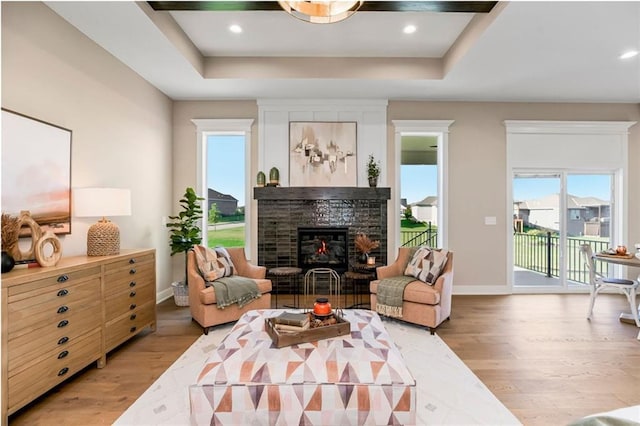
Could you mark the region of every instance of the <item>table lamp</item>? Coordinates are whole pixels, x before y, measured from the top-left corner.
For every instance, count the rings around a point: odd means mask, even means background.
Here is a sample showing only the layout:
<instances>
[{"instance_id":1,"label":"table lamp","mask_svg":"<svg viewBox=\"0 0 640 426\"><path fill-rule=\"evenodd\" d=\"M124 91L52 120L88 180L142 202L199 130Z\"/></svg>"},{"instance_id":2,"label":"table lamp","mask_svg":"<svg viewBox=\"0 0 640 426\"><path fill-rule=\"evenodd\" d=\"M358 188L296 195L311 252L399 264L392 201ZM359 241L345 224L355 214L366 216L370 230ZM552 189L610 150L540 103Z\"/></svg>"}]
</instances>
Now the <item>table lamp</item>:
<instances>
[{"instance_id":1,"label":"table lamp","mask_svg":"<svg viewBox=\"0 0 640 426\"><path fill-rule=\"evenodd\" d=\"M118 226L105 217L110 216L131 216L131 197L129 189L111 188L76 188L74 192L74 217L101 217L103 218L89 228L87 236L87 256L102 256L119 254L120 248L120 234Z\"/></svg>"}]
</instances>

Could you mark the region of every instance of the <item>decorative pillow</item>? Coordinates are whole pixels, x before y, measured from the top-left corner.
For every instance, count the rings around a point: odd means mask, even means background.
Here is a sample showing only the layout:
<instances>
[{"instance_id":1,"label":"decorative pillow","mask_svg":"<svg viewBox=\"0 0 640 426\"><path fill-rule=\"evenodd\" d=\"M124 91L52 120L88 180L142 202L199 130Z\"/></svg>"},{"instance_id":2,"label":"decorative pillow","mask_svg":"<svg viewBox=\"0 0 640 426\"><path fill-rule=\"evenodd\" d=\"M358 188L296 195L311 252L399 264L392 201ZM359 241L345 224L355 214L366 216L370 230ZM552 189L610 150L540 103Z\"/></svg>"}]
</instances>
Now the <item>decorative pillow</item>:
<instances>
[{"instance_id":1,"label":"decorative pillow","mask_svg":"<svg viewBox=\"0 0 640 426\"><path fill-rule=\"evenodd\" d=\"M419 247L414 253L406 268L403 275L412 276L419 279L419 275L422 269L422 260L428 256L431 251L431 249L427 247Z\"/></svg>"},{"instance_id":2,"label":"decorative pillow","mask_svg":"<svg viewBox=\"0 0 640 426\"><path fill-rule=\"evenodd\" d=\"M193 248L195 254L197 266L200 273L207 282L214 281L224 276L225 270L224 266L221 266L216 251L204 246L198 245Z\"/></svg>"},{"instance_id":3,"label":"decorative pillow","mask_svg":"<svg viewBox=\"0 0 640 426\"><path fill-rule=\"evenodd\" d=\"M230 276L235 274L235 267L233 263L230 255L227 250L223 247L216 247L215 250L219 264L224 270L223 276Z\"/></svg>"},{"instance_id":4,"label":"decorative pillow","mask_svg":"<svg viewBox=\"0 0 640 426\"><path fill-rule=\"evenodd\" d=\"M434 285L445 266L447 261L447 250L436 251L425 247L421 247L416 252L407 266L405 270L405 275L412 276L430 285Z\"/></svg>"}]
</instances>

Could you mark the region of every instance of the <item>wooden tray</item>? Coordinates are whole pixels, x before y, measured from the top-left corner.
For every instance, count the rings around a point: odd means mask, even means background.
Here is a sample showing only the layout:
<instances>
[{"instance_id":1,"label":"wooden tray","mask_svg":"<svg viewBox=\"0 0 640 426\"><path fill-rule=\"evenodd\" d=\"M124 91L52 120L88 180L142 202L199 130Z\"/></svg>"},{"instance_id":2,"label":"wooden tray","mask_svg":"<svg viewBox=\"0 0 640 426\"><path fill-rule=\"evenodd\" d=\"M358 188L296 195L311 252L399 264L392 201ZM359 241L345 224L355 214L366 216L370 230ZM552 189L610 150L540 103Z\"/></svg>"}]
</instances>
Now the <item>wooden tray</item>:
<instances>
[{"instance_id":1,"label":"wooden tray","mask_svg":"<svg viewBox=\"0 0 640 426\"><path fill-rule=\"evenodd\" d=\"M273 318L265 318L265 328L277 348L303 343L316 341L340 336L350 334L350 323L336 313L334 315L338 323L332 325L309 329L296 333L279 333L274 324Z\"/></svg>"},{"instance_id":2,"label":"wooden tray","mask_svg":"<svg viewBox=\"0 0 640 426\"><path fill-rule=\"evenodd\" d=\"M634 257L634 254L630 253L622 254L624 255L616 254L612 254L604 252L601 252L596 255L598 256L615 258L619 258L630 259Z\"/></svg>"}]
</instances>

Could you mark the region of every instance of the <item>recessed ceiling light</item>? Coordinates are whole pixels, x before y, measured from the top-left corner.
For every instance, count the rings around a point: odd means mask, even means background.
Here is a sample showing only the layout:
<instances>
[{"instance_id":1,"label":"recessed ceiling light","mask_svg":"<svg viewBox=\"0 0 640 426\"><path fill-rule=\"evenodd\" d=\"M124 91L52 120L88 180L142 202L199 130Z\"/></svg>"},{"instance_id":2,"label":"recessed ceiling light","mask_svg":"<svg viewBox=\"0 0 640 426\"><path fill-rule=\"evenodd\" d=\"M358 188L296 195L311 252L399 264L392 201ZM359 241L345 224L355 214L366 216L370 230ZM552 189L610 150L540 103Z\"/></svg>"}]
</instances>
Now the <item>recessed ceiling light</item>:
<instances>
[{"instance_id":1,"label":"recessed ceiling light","mask_svg":"<svg viewBox=\"0 0 640 426\"><path fill-rule=\"evenodd\" d=\"M637 56L639 52L636 50L630 50L625 52L618 57L621 59L628 59Z\"/></svg>"},{"instance_id":2,"label":"recessed ceiling light","mask_svg":"<svg viewBox=\"0 0 640 426\"><path fill-rule=\"evenodd\" d=\"M237 33L242 33L242 27L236 24L229 26L229 30L234 33L239 34Z\"/></svg>"},{"instance_id":3,"label":"recessed ceiling light","mask_svg":"<svg viewBox=\"0 0 640 426\"><path fill-rule=\"evenodd\" d=\"M417 28L415 25L408 25L404 27L403 32L406 34L411 34L416 32Z\"/></svg>"}]
</instances>

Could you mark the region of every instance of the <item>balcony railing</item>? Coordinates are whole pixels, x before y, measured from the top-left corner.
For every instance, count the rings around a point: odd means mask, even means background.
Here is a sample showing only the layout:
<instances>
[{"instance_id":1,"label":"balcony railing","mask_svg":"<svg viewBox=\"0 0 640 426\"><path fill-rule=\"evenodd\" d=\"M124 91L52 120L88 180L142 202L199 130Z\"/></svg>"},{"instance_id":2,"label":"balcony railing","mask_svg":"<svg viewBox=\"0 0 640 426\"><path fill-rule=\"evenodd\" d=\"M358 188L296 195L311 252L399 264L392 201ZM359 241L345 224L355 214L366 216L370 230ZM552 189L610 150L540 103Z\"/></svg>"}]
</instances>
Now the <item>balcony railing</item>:
<instances>
[{"instance_id":1,"label":"balcony railing","mask_svg":"<svg viewBox=\"0 0 640 426\"><path fill-rule=\"evenodd\" d=\"M401 231L401 246L406 247L421 246L423 245L431 247L438 247L437 232L437 228L433 226L431 222L429 222L426 230L416 231Z\"/></svg>"},{"instance_id":2,"label":"balcony railing","mask_svg":"<svg viewBox=\"0 0 640 426\"><path fill-rule=\"evenodd\" d=\"M548 277L559 277L559 256L558 252L559 244L559 238L548 231L546 235L535 235L520 233L514 233L514 265L526 269L544 274ZM589 276L580 253L580 245L585 244L590 244L594 253L606 250L611 242L569 237L567 241L567 247L565 254L567 261L567 280L588 284ZM596 262L596 270L604 275L608 275L608 263Z\"/></svg>"}]
</instances>

